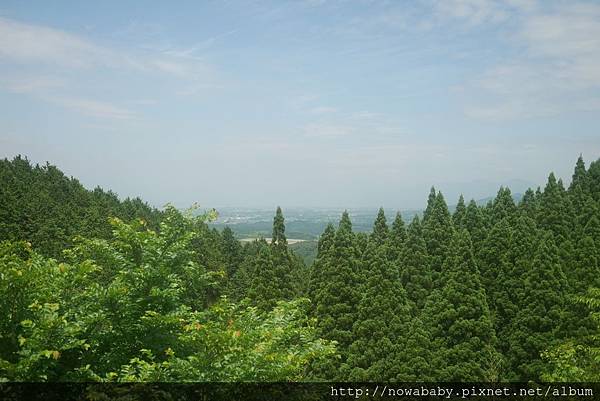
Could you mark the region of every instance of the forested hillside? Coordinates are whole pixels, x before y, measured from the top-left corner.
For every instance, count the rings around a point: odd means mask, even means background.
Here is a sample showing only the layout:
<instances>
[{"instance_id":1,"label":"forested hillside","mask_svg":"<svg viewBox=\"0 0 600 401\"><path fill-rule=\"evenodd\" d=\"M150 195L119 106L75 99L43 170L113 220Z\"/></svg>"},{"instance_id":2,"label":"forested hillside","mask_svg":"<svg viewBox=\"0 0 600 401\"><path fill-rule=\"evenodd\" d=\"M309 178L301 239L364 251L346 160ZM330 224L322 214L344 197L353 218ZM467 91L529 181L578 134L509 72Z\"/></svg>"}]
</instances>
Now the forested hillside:
<instances>
[{"instance_id":1,"label":"forested hillside","mask_svg":"<svg viewBox=\"0 0 600 401\"><path fill-rule=\"evenodd\" d=\"M6 159L0 160L0 240L26 240L32 243L35 249L47 256L60 257L62 250L71 245L74 236L79 235L91 238L109 238L111 234L111 227L108 221L109 216L129 221L136 218L143 218L152 229L157 229L161 213L150 207L139 198L119 200L116 194L98 187L91 191L85 189L76 179L67 177L56 167L50 164L33 166L27 159L17 155L12 161Z\"/></svg>"},{"instance_id":2,"label":"forested hillside","mask_svg":"<svg viewBox=\"0 0 600 401\"><path fill-rule=\"evenodd\" d=\"M310 268L288 246L282 209L276 209L270 242L259 240L242 245L227 226L220 232L207 224L215 215L179 211L169 206L159 213L138 199L121 201L111 192L87 190L52 166L33 166L24 158L0 161L0 381L302 381L325 380L356 381L599 381L600 373L600 159L587 167L579 157L568 187L551 173L545 187L527 191L516 204L509 188L500 188L496 197L484 206L460 198L452 214L443 195L432 187L424 213L407 223L397 214L390 222L381 208L369 234L354 232L349 215L344 212L337 226L328 225L318 240L318 254Z\"/></svg>"}]
</instances>

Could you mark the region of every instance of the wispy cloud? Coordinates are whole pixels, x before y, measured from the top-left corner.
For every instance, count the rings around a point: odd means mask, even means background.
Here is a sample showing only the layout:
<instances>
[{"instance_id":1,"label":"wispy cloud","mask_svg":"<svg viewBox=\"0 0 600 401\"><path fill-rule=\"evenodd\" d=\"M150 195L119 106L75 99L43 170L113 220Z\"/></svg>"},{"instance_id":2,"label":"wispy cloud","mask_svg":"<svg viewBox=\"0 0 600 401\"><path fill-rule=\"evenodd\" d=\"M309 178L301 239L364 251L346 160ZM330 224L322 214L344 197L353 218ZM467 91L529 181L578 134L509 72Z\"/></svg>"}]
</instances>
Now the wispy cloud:
<instances>
[{"instance_id":1,"label":"wispy cloud","mask_svg":"<svg viewBox=\"0 0 600 401\"><path fill-rule=\"evenodd\" d=\"M125 69L160 72L181 76L191 76L190 72L202 66L200 63L182 59L174 49L160 52L155 51L148 54L138 53L112 49L95 43L87 38L57 29L39 25L29 24L0 17L0 60L26 64L37 63L75 68L96 67L102 68Z\"/></svg>"},{"instance_id":2,"label":"wispy cloud","mask_svg":"<svg viewBox=\"0 0 600 401\"><path fill-rule=\"evenodd\" d=\"M472 26L483 24L492 24L504 22L513 17L515 11L524 12L528 12L537 8L537 0L433 0L432 3L436 20L441 21L451 19L459 20L463 23Z\"/></svg>"},{"instance_id":3,"label":"wispy cloud","mask_svg":"<svg viewBox=\"0 0 600 401\"><path fill-rule=\"evenodd\" d=\"M74 35L55 29L23 23L0 17L0 57L4 62L9 61L24 63L47 63L73 67L83 67L111 59L112 55L101 48L94 45L89 42Z\"/></svg>"},{"instance_id":4,"label":"wispy cloud","mask_svg":"<svg viewBox=\"0 0 600 401\"><path fill-rule=\"evenodd\" d=\"M600 88L600 6L594 4L573 2L567 5L563 4L547 10L538 9L534 12L524 16L517 32L509 38L525 48L522 57L510 59L498 65L489 68L466 87L467 93L477 99L477 104L468 104L466 111L468 116L485 119L500 120L561 114L567 112L597 110L600 99L597 89Z\"/></svg>"},{"instance_id":5,"label":"wispy cloud","mask_svg":"<svg viewBox=\"0 0 600 401\"><path fill-rule=\"evenodd\" d=\"M92 117L113 119L124 120L133 118L135 115L132 111L119 107L107 102L103 102L94 100L77 98L52 96L47 98L46 100Z\"/></svg>"},{"instance_id":6,"label":"wispy cloud","mask_svg":"<svg viewBox=\"0 0 600 401\"><path fill-rule=\"evenodd\" d=\"M449 18L460 19L472 25L480 24L486 22L490 22L494 23L504 21L508 16L508 14L503 6L503 2L491 0L441 0L434 3L438 18Z\"/></svg>"},{"instance_id":7,"label":"wispy cloud","mask_svg":"<svg viewBox=\"0 0 600 401\"><path fill-rule=\"evenodd\" d=\"M88 38L50 27L25 23L0 17L0 60L3 66L4 76L0 81L0 87L13 93L27 94L41 100L81 112L86 115L100 118L121 119L133 118L136 114L112 102L97 98L93 94L76 95L79 86L71 71L84 70L87 81L94 81L94 75L106 79L106 72L138 74L152 74L158 77L180 80L180 87L193 88L208 87L214 76L211 70L205 63L193 58L179 55L174 50L170 52L158 51L140 51L136 49L123 50L96 43ZM21 68L28 73L13 73ZM47 71L52 71L53 76L49 77Z\"/></svg>"},{"instance_id":8,"label":"wispy cloud","mask_svg":"<svg viewBox=\"0 0 600 401\"><path fill-rule=\"evenodd\" d=\"M70 95L60 94L60 90L66 86L66 81L62 79L54 77L44 76L31 77L19 75L12 75L14 76L0 78L0 90L4 90L13 93L29 95L36 99L64 107L79 113L89 116L100 118L118 119L120 120L133 118L136 114L131 111L108 102L76 97Z\"/></svg>"}]
</instances>

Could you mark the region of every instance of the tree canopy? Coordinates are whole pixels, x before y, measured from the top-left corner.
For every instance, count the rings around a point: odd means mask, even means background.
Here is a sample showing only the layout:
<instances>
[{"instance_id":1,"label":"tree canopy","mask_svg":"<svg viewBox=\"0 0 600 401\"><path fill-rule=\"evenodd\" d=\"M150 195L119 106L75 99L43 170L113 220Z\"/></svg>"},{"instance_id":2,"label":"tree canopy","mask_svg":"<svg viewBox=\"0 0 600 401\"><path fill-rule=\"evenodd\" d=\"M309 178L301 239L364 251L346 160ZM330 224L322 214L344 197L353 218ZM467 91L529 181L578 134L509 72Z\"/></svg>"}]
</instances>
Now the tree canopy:
<instances>
[{"instance_id":1,"label":"tree canopy","mask_svg":"<svg viewBox=\"0 0 600 401\"><path fill-rule=\"evenodd\" d=\"M432 187L424 211L405 224L400 213L390 223L380 207L370 232L356 232L349 211L343 212L337 225L328 224L318 240L315 261L308 266L295 254L286 236L284 211L278 206L274 214L271 238L240 243L232 226L217 231L210 223L216 212L182 211L168 205L159 211L138 198L120 200L115 193L98 188L90 191L52 165L32 165L25 157L0 160L0 381L296 381L315 380L368 381L597 381L599 377L600 199L600 159L587 166L580 156L568 185L551 173L543 187L526 191L520 200L505 186L484 206L460 196L453 210L439 191Z\"/></svg>"}]
</instances>

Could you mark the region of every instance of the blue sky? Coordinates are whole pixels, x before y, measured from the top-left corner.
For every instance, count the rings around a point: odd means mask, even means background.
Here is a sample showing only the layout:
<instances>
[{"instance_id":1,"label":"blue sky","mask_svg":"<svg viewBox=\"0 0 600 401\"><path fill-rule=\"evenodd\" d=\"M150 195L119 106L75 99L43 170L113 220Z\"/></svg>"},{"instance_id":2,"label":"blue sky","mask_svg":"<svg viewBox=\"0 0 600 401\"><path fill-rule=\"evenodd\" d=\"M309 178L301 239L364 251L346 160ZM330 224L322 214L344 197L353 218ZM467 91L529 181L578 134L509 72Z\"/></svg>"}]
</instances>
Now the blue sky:
<instances>
[{"instance_id":1,"label":"blue sky","mask_svg":"<svg viewBox=\"0 0 600 401\"><path fill-rule=\"evenodd\" d=\"M590 161L600 156L600 3L596 1L503 0L327 1L160 2L122 1L85 2L3 1L0 5L0 158L23 154L37 162L50 161L89 187L100 185L124 196L140 196L158 206L171 202L183 207L196 201L205 206L312 206L413 208L423 206L431 184L441 188L452 203L460 193L477 198L492 195L502 183L511 185L517 193L529 185L542 185L551 169L568 181L578 154Z\"/></svg>"}]
</instances>

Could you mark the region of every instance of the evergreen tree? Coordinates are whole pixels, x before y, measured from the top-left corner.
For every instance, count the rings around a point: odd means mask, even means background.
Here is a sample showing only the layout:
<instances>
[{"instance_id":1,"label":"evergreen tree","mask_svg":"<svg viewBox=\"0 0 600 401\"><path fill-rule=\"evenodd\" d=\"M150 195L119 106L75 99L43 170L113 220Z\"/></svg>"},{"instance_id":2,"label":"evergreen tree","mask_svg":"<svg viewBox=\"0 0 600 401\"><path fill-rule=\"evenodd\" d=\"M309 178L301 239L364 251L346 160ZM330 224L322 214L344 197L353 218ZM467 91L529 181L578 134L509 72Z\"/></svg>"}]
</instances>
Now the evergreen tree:
<instances>
[{"instance_id":1,"label":"evergreen tree","mask_svg":"<svg viewBox=\"0 0 600 401\"><path fill-rule=\"evenodd\" d=\"M221 251L224 256L226 264L226 269L227 277L229 278L233 277L243 260L243 253L242 246L237 238L236 240L233 232L229 226L226 226L223 230L221 236Z\"/></svg>"},{"instance_id":2,"label":"evergreen tree","mask_svg":"<svg viewBox=\"0 0 600 401\"><path fill-rule=\"evenodd\" d=\"M428 220L431 215L432 214L437 202L437 192L435 188L436 187L431 187L427 202L426 208L423 214L423 221L424 223Z\"/></svg>"},{"instance_id":3,"label":"evergreen tree","mask_svg":"<svg viewBox=\"0 0 600 401\"><path fill-rule=\"evenodd\" d=\"M248 295L255 305L261 309L268 310L275 306L276 302L280 300L290 300L300 290L301 284L297 282L302 273L298 271L300 261L292 256L288 248L285 233L285 228L283 215L281 210L278 206L273 223L273 235L268 250L261 249L254 263L254 275Z\"/></svg>"},{"instance_id":4,"label":"evergreen tree","mask_svg":"<svg viewBox=\"0 0 600 401\"><path fill-rule=\"evenodd\" d=\"M270 244L263 239L242 246L228 226L221 233L204 218L188 219L171 207L161 213L137 198L120 199L115 193L98 188L90 191L51 164L33 165L23 157L0 160L0 286L7 300L0 328L0 382L6 377L21 379L99 379L118 371L119 379L158 377L194 365L194 374L174 377L184 380L207 378L198 367L225 346L232 349L222 363L241 349L249 355L233 374L210 377L256 378L251 369L283 371L268 364L302 363L292 370L311 372L311 379L374 381L449 381L528 380L593 377L580 372L597 372L593 358L599 333L595 314L589 315L590 294L600 287L600 159L587 166L579 156L568 191L552 173L544 189L527 190L517 207L508 188L501 187L496 197L483 208L461 196L452 216L441 193L432 187L422 219L416 216L406 229L399 213L390 228L380 207L371 233L353 233L348 212L343 213L337 231L330 223L317 242L316 260L308 270L287 244L283 212L277 207ZM316 359L301 355L323 354L325 342L301 340L313 336L315 328L325 340L336 340L340 359ZM247 313L223 312L221 293L249 308ZM282 302L307 295L312 300L309 317L296 307L305 301ZM219 338L208 338L207 320L219 326ZM136 357L142 345L153 353L150 362ZM170 359L165 347L187 357ZM303 350L293 344L307 344L314 348ZM292 376L262 376L281 379Z\"/></svg>"},{"instance_id":5,"label":"evergreen tree","mask_svg":"<svg viewBox=\"0 0 600 401\"><path fill-rule=\"evenodd\" d=\"M464 225L464 221L466 214L466 206L463 195L461 194L452 217L453 223L455 228L465 228Z\"/></svg>"},{"instance_id":6,"label":"evergreen tree","mask_svg":"<svg viewBox=\"0 0 600 401\"><path fill-rule=\"evenodd\" d=\"M529 187L524 194L518 206L518 209L521 215L531 218L535 219L538 213L538 204L535 192Z\"/></svg>"},{"instance_id":7,"label":"evergreen tree","mask_svg":"<svg viewBox=\"0 0 600 401\"><path fill-rule=\"evenodd\" d=\"M427 219L424 215L423 228L423 237L426 244L433 276L435 286L440 276L443 264L450 250L450 244L452 240L453 232L453 227L450 215L445 201L441 192L438 192L428 213Z\"/></svg>"},{"instance_id":8,"label":"evergreen tree","mask_svg":"<svg viewBox=\"0 0 600 401\"><path fill-rule=\"evenodd\" d=\"M17 155L11 162L7 159L0 160L0 241L7 240L17 241L21 240L30 242L37 251L45 255L62 260L62 251L72 246L74 237L80 236L106 239L112 235L112 228L109 222L109 217L116 217L127 222L142 219L148 228L157 230L162 213L138 199L126 199L122 202L114 193L97 188L92 191L85 189L78 180L66 177L58 168L48 163L44 165L32 165L28 159Z\"/></svg>"},{"instance_id":9,"label":"evergreen tree","mask_svg":"<svg viewBox=\"0 0 600 401\"><path fill-rule=\"evenodd\" d=\"M555 344L561 335L560 328L564 313L565 278L559 264L558 251L550 235L546 235L541 239L530 268L524 272L523 285L523 298L516 316L511 325L511 329L508 338L509 345L507 355L509 365L514 375L505 379L523 381L538 380L545 367L540 356L541 352Z\"/></svg>"},{"instance_id":10,"label":"evergreen tree","mask_svg":"<svg viewBox=\"0 0 600 401\"><path fill-rule=\"evenodd\" d=\"M385 215L383 208L379 208L378 214L374 223L373 230L369 238L369 241L374 243L379 246L386 242L388 240L389 232Z\"/></svg>"},{"instance_id":11,"label":"evergreen tree","mask_svg":"<svg viewBox=\"0 0 600 401\"><path fill-rule=\"evenodd\" d=\"M587 186L586 184L587 178L587 174L585 164L581 154L580 155L576 163L572 177L572 180L570 185L569 190L573 190L575 187L579 187L584 190L587 190Z\"/></svg>"},{"instance_id":12,"label":"evergreen tree","mask_svg":"<svg viewBox=\"0 0 600 401\"><path fill-rule=\"evenodd\" d=\"M362 256L366 251L368 247L369 242L369 238L370 236L366 233L362 232L358 232L354 234L355 250L355 258L360 259Z\"/></svg>"},{"instance_id":13,"label":"evergreen tree","mask_svg":"<svg viewBox=\"0 0 600 401\"><path fill-rule=\"evenodd\" d=\"M425 242L423 238L421 224L417 215L408 227L407 240L403 251L400 256L400 264L401 268L400 275L401 282L405 289L408 298L419 310L423 307L426 299L433 287L433 279Z\"/></svg>"},{"instance_id":14,"label":"evergreen tree","mask_svg":"<svg viewBox=\"0 0 600 401\"><path fill-rule=\"evenodd\" d=\"M266 311L271 309L275 306L277 301L283 299L283 293L279 283L281 279L277 276L277 272L273 264L272 252L270 247L264 246L260 248L258 256L253 259L253 264L252 269L253 273L251 285L248 291L248 297L253 303L258 308Z\"/></svg>"},{"instance_id":15,"label":"evergreen tree","mask_svg":"<svg viewBox=\"0 0 600 401\"><path fill-rule=\"evenodd\" d=\"M454 234L452 252L444 264L443 275L443 287L432 294L424 310L425 319L434 337L435 356L432 366L438 381L485 381L496 380L499 373L500 357L495 350L496 338L494 329L486 299L485 291L480 281L479 274L472 253L472 245L467 231L463 230Z\"/></svg>"},{"instance_id":16,"label":"evergreen tree","mask_svg":"<svg viewBox=\"0 0 600 401\"><path fill-rule=\"evenodd\" d=\"M341 364L346 362L349 347L353 341L352 327L356 319L356 312L360 297L359 284L359 261L356 257L355 241L351 223L348 213L344 212L341 219L330 251L321 268L322 270L321 277L325 283L315 295L317 326L322 337L326 339L337 341L341 359L336 363L326 366L315 367L319 377L333 379L343 379L339 370Z\"/></svg>"},{"instance_id":17,"label":"evergreen tree","mask_svg":"<svg viewBox=\"0 0 600 401\"><path fill-rule=\"evenodd\" d=\"M592 218L596 216L600 216L599 206L589 193L584 192L581 185L578 185L571 189L568 195L570 199L573 211L574 217L572 224L572 231L570 239L576 242L582 238L584 234L583 232L585 227Z\"/></svg>"},{"instance_id":18,"label":"evergreen tree","mask_svg":"<svg viewBox=\"0 0 600 401\"><path fill-rule=\"evenodd\" d=\"M403 349L399 347L406 334L410 311L404 290L400 283L397 270L394 264L388 261L388 255L389 251L384 243L379 245L373 240L363 256L363 265L364 273L367 279L363 287L363 295L356 314L357 319L353 326L353 342L349 349L347 362L348 378L354 381L365 381L392 380L397 376L397 353Z\"/></svg>"},{"instance_id":19,"label":"evergreen tree","mask_svg":"<svg viewBox=\"0 0 600 401\"><path fill-rule=\"evenodd\" d=\"M568 336L572 338L588 338L596 329L596 324L584 304L577 302L572 302L573 299L579 299L586 296L591 288L600 288L600 244L594 239L600 235L600 224L597 217L593 216L584 229L583 235L575 246L565 250L563 245L572 243L568 240L563 242L560 253L567 253L567 256L561 255L563 260L569 260L565 272L568 282L569 292L566 296L572 301L566 303L565 313L563 325Z\"/></svg>"},{"instance_id":20,"label":"evergreen tree","mask_svg":"<svg viewBox=\"0 0 600 401\"><path fill-rule=\"evenodd\" d=\"M388 240L388 246L390 251L389 260L397 262L399 257L402 252L406 238L406 230L405 225L400 212L398 212L392 224L392 226Z\"/></svg>"},{"instance_id":21,"label":"evergreen tree","mask_svg":"<svg viewBox=\"0 0 600 401\"><path fill-rule=\"evenodd\" d=\"M271 243L278 246L282 249L287 249L287 240L285 234L285 227L283 214L281 209L278 205L276 212L273 222L273 227Z\"/></svg>"},{"instance_id":22,"label":"evergreen tree","mask_svg":"<svg viewBox=\"0 0 600 401\"><path fill-rule=\"evenodd\" d=\"M487 299L494 323L495 330L498 332L509 323L515 311L515 306L512 300L511 293L514 289L510 287L512 283L513 266L511 263L512 235L513 231L508 220L511 216L507 215L493 226L482 246L479 259L480 263L481 280L486 291Z\"/></svg>"},{"instance_id":23,"label":"evergreen tree","mask_svg":"<svg viewBox=\"0 0 600 401\"><path fill-rule=\"evenodd\" d=\"M248 243L243 246L242 251L243 258L239 267L228 281L227 284L227 293L230 298L236 302L245 299L249 299L255 296L255 294L249 294L251 288L254 280L257 276L256 267L261 265L257 260L262 249L270 247L263 237L259 239Z\"/></svg>"},{"instance_id":24,"label":"evergreen tree","mask_svg":"<svg viewBox=\"0 0 600 401\"><path fill-rule=\"evenodd\" d=\"M462 228L466 229L469 233L472 241L476 257L481 247L481 245L487 236L487 231L484 218L483 213L474 200L471 200L466 209L465 216L463 220Z\"/></svg>"},{"instance_id":25,"label":"evergreen tree","mask_svg":"<svg viewBox=\"0 0 600 401\"><path fill-rule=\"evenodd\" d=\"M497 194L497 195L493 202L491 212L491 220L490 222L492 226L497 223L502 219L506 219L510 222L512 222L516 216L516 206L513 199L510 189L508 188L501 187Z\"/></svg>"},{"instance_id":26,"label":"evergreen tree","mask_svg":"<svg viewBox=\"0 0 600 401\"><path fill-rule=\"evenodd\" d=\"M511 345L508 339L514 330L513 322L518 312L526 307L525 292L525 275L532 267L532 256L536 253L539 241L538 229L534 220L526 216L519 216L512 230L508 263L501 265L509 270L502 269L499 280L502 286L498 304L502 307L505 323L496 321L497 334L499 339L498 348L506 357L509 353ZM510 363L505 363L502 374L503 379L515 378L516 376Z\"/></svg>"},{"instance_id":27,"label":"evergreen tree","mask_svg":"<svg viewBox=\"0 0 600 401\"><path fill-rule=\"evenodd\" d=\"M195 259L198 264L203 266L211 277L214 283L207 290L207 302L210 304L218 300L221 295L226 292L227 282L227 261L221 250L222 239L220 233L214 228L211 229L205 222L199 221L194 224L194 238L192 238L191 243L195 251Z\"/></svg>"},{"instance_id":28,"label":"evergreen tree","mask_svg":"<svg viewBox=\"0 0 600 401\"><path fill-rule=\"evenodd\" d=\"M292 256L288 247L287 240L285 234L285 228L284 219L281 208L278 206L273 223L273 232L271 242L273 265L275 270L276 280L273 284L279 287L282 299L291 299L295 294L297 289L295 281L295 274L300 266L298 266L293 262L297 262Z\"/></svg>"},{"instance_id":29,"label":"evergreen tree","mask_svg":"<svg viewBox=\"0 0 600 401\"><path fill-rule=\"evenodd\" d=\"M591 162L588 168L586 176L586 181L585 185L587 190L597 203L600 201L600 158L598 160Z\"/></svg>"},{"instance_id":30,"label":"evergreen tree","mask_svg":"<svg viewBox=\"0 0 600 401\"><path fill-rule=\"evenodd\" d=\"M334 226L332 223L328 223L323 233L319 238L317 248L318 252L316 257L319 258L327 254L332 247L333 247L335 236L336 231Z\"/></svg>"},{"instance_id":31,"label":"evergreen tree","mask_svg":"<svg viewBox=\"0 0 600 401\"><path fill-rule=\"evenodd\" d=\"M578 246L579 244L583 245L582 241L586 236L584 233L585 227L592 218L600 216L599 208L600 206L596 201L590 191L590 185L589 174L586 170L584 161L580 155L577 161L569 188L568 193L568 197L570 200L574 218L572 222L572 232L569 239Z\"/></svg>"},{"instance_id":32,"label":"evergreen tree","mask_svg":"<svg viewBox=\"0 0 600 401\"><path fill-rule=\"evenodd\" d=\"M551 173L548 178L548 182L540 198L540 206L537 219L541 228L552 231L557 236L556 239L559 244L568 238L572 230L571 222L575 219L571 214L572 210L570 202L562 185L562 181L557 181L553 173Z\"/></svg>"},{"instance_id":33,"label":"evergreen tree","mask_svg":"<svg viewBox=\"0 0 600 401\"><path fill-rule=\"evenodd\" d=\"M317 256L310 269L310 273L308 291L308 295L312 302L313 308L314 309L316 297L316 294L320 292L327 283L323 277L323 267L327 259L330 255L330 251L333 246L335 235L335 228L330 222L326 227L323 233L319 238L317 245Z\"/></svg>"},{"instance_id":34,"label":"evergreen tree","mask_svg":"<svg viewBox=\"0 0 600 401\"><path fill-rule=\"evenodd\" d=\"M397 373L395 379L401 382L432 382L436 380L435 373L432 366L432 362L435 358L434 353L434 349L431 338L431 334L419 316L415 316L408 324L406 339L395 347L400 349L396 351L396 367Z\"/></svg>"}]
</instances>

